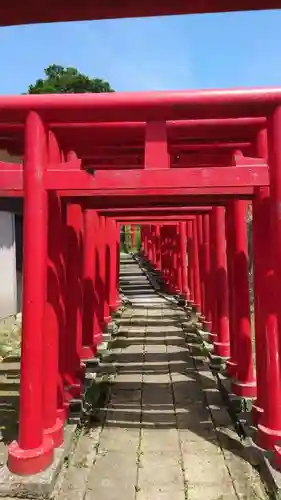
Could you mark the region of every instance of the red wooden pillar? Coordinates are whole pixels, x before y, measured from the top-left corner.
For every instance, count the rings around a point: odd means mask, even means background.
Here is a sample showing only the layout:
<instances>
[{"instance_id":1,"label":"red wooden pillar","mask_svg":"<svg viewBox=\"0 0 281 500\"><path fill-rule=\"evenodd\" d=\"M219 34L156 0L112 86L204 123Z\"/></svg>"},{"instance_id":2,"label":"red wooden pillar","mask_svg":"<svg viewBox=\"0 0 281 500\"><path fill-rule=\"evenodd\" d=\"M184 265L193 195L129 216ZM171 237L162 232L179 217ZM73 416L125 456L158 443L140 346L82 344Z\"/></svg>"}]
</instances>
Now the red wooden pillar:
<instances>
[{"instance_id":1,"label":"red wooden pillar","mask_svg":"<svg viewBox=\"0 0 281 500\"><path fill-rule=\"evenodd\" d=\"M281 439L281 409L280 402L281 398L280 377L280 311L281 271L280 262L281 240L281 222L280 217L281 195L281 152L280 148L281 126L281 108L279 105L273 112L269 118L268 123L268 158L270 181L270 209L271 220L264 220L264 227L266 234L264 241L266 257L263 261L264 266L266 266L266 282L267 286L264 292L263 301L264 307L266 311L266 327L265 329L266 341L263 347L266 351L266 378L267 384L265 389L264 410L260 418L260 422L258 426L259 434L259 442L262 446L270 448ZM276 445L275 448L275 454L279 467L281 466L281 447Z\"/></svg>"},{"instance_id":2,"label":"red wooden pillar","mask_svg":"<svg viewBox=\"0 0 281 500\"><path fill-rule=\"evenodd\" d=\"M100 275L101 281L100 285L101 289L101 295L103 304L102 308L103 312L103 323L105 327L108 324L111 318L109 311L109 298L108 293L109 271L109 260L107 238L107 232L106 221L105 216L100 216L99 220L100 222L100 238L99 251L100 271Z\"/></svg>"},{"instance_id":3,"label":"red wooden pillar","mask_svg":"<svg viewBox=\"0 0 281 500\"><path fill-rule=\"evenodd\" d=\"M96 240L95 251L95 270L94 293L94 298L95 302L94 307L94 328L95 344L98 345L102 342L102 339L104 327L104 295L102 275L101 266L102 268L102 252L101 252L103 241L102 243L101 230L100 217L96 211L95 213L95 236Z\"/></svg>"},{"instance_id":4,"label":"red wooden pillar","mask_svg":"<svg viewBox=\"0 0 281 500\"><path fill-rule=\"evenodd\" d=\"M117 259L119 256L117 253L116 226L116 222L112 219L108 219L108 232L110 244L110 280L109 299L110 313L113 313L119 306L119 301L117 285L118 281L117 270Z\"/></svg>"},{"instance_id":5,"label":"red wooden pillar","mask_svg":"<svg viewBox=\"0 0 281 500\"><path fill-rule=\"evenodd\" d=\"M65 239L66 277L67 284L66 305L66 320L67 340L65 357L66 361L65 379L66 385L66 398L74 397L80 398L82 389L81 378L84 374L84 366L81 362L82 348L82 325L83 303L83 213L81 204L77 203L68 202L66 208L66 232ZM67 154L67 160L71 161L77 158L76 152L70 150Z\"/></svg>"},{"instance_id":6,"label":"red wooden pillar","mask_svg":"<svg viewBox=\"0 0 281 500\"><path fill-rule=\"evenodd\" d=\"M100 291L100 273L99 258L100 226L100 221L98 212L94 210L94 218L93 222L95 229L95 240L94 263L94 301L93 310L94 314L93 321L93 341L94 351L96 351L98 345L102 342L103 330L104 325L103 322L103 318L102 297ZM120 233L120 227L119 230Z\"/></svg>"},{"instance_id":7,"label":"red wooden pillar","mask_svg":"<svg viewBox=\"0 0 281 500\"><path fill-rule=\"evenodd\" d=\"M83 300L83 284L82 279L83 267L83 212L80 204L70 202L67 206L67 236L66 240L67 252L67 296L66 313L67 335L68 340L67 344L66 361L66 380L69 392L73 397L80 397L81 393L81 368L82 342L82 322Z\"/></svg>"},{"instance_id":8,"label":"red wooden pillar","mask_svg":"<svg viewBox=\"0 0 281 500\"><path fill-rule=\"evenodd\" d=\"M193 248L193 225L192 220L188 220L190 221L187 221L187 239L188 261L188 280L190 292L190 302L194 303L194 298L195 294L194 289L194 262L193 253L194 255Z\"/></svg>"},{"instance_id":9,"label":"red wooden pillar","mask_svg":"<svg viewBox=\"0 0 281 500\"><path fill-rule=\"evenodd\" d=\"M180 249L181 261L182 283L182 292L185 299L185 300L189 300L188 278L187 259L187 242L186 223L185 221L181 221L179 226L180 232Z\"/></svg>"},{"instance_id":10,"label":"red wooden pillar","mask_svg":"<svg viewBox=\"0 0 281 500\"><path fill-rule=\"evenodd\" d=\"M148 226L146 225L143 226L144 236L144 255L147 260L148 258Z\"/></svg>"},{"instance_id":11,"label":"red wooden pillar","mask_svg":"<svg viewBox=\"0 0 281 500\"><path fill-rule=\"evenodd\" d=\"M268 283L272 283L273 272L272 265L272 256L269 260L268 252L270 232L270 228L268 222L270 219L270 209L269 188L265 187L261 188L257 187L254 193L252 216L253 269L254 279L254 300L255 306L254 311L255 337L256 371L257 396L252 406L252 420L257 425L266 405L266 395L268 391L267 385L268 379L266 372L267 368L266 343L266 331L269 331L270 325L270 321L268 324L268 312L265 306L267 303L267 293L271 294L270 290L265 291L268 287ZM262 129L257 136L257 156L267 160L267 129ZM271 279L267 282L270 275Z\"/></svg>"},{"instance_id":12,"label":"red wooden pillar","mask_svg":"<svg viewBox=\"0 0 281 500\"><path fill-rule=\"evenodd\" d=\"M152 249L151 253L152 257L152 262L154 268L156 265L156 245L155 230L155 226L153 225L151 225L151 243Z\"/></svg>"},{"instance_id":13,"label":"red wooden pillar","mask_svg":"<svg viewBox=\"0 0 281 500\"><path fill-rule=\"evenodd\" d=\"M254 397L256 393L256 386L253 368L252 337L251 327L250 306L249 283L248 254L247 227L246 222L246 201L234 200L233 205L234 236L235 256L233 264L234 280L234 298L235 320L237 340L237 368L236 377L233 381L232 386L233 393L243 397Z\"/></svg>"},{"instance_id":14,"label":"red wooden pillar","mask_svg":"<svg viewBox=\"0 0 281 500\"><path fill-rule=\"evenodd\" d=\"M272 235L269 223L270 217L270 200L266 195L262 198L260 192L259 197L255 199L253 217L257 217L253 227L254 255L254 264L256 268L254 278L259 278L255 282L255 315L256 360L257 376L257 398L253 407L253 414L254 420L258 424L258 443L264 448L269 449L273 448L274 444L281 439L281 411L280 400L281 396L280 377L280 368L278 356L279 349L278 340L278 319L274 302L275 289L276 285L273 266L273 256L270 249L272 248L271 241Z\"/></svg>"},{"instance_id":15,"label":"red wooden pillar","mask_svg":"<svg viewBox=\"0 0 281 500\"><path fill-rule=\"evenodd\" d=\"M161 229L161 251L162 271L162 275L164 279L166 287L167 285L167 239L166 226L162 226Z\"/></svg>"},{"instance_id":16,"label":"red wooden pillar","mask_svg":"<svg viewBox=\"0 0 281 500\"><path fill-rule=\"evenodd\" d=\"M175 225L170 226L171 249L171 283L172 287L171 289L172 293L178 293L178 261L177 240L177 226Z\"/></svg>"},{"instance_id":17,"label":"red wooden pillar","mask_svg":"<svg viewBox=\"0 0 281 500\"><path fill-rule=\"evenodd\" d=\"M200 278L199 255L198 236L198 232L197 219L196 217L193 221L193 255L194 289L194 306L198 312L202 311L201 310L201 297Z\"/></svg>"},{"instance_id":18,"label":"red wooden pillar","mask_svg":"<svg viewBox=\"0 0 281 500\"><path fill-rule=\"evenodd\" d=\"M144 232L143 227L144 226L140 225L140 250L143 254L144 250Z\"/></svg>"},{"instance_id":19,"label":"red wooden pillar","mask_svg":"<svg viewBox=\"0 0 281 500\"><path fill-rule=\"evenodd\" d=\"M212 226L214 241L214 263L215 267L214 271L216 299L216 337L214 343L214 350L215 354L226 359L230 355L229 342L229 334L228 289L227 271L226 252L225 225L225 208L217 206L212 208L212 215L213 221Z\"/></svg>"},{"instance_id":20,"label":"red wooden pillar","mask_svg":"<svg viewBox=\"0 0 281 500\"><path fill-rule=\"evenodd\" d=\"M172 257L173 253L172 249L171 230L170 226L166 226L167 235L166 244L166 259L167 267L167 285L168 289L172 294L172 268L173 262Z\"/></svg>"},{"instance_id":21,"label":"red wooden pillar","mask_svg":"<svg viewBox=\"0 0 281 500\"><path fill-rule=\"evenodd\" d=\"M170 245L168 233L168 226L164 226L165 236L165 248L164 246L165 254L165 275L166 285L169 290L170 269Z\"/></svg>"},{"instance_id":22,"label":"red wooden pillar","mask_svg":"<svg viewBox=\"0 0 281 500\"><path fill-rule=\"evenodd\" d=\"M160 228L160 232L161 256L161 274L166 286L166 235L165 226L161 226Z\"/></svg>"},{"instance_id":23,"label":"red wooden pillar","mask_svg":"<svg viewBox=\"0 0 281 500\"><path fill-rule=\"evenodd\" d=\"M212 293L211 270L211 259L210 236L210 214L203 214L203 259L204 263L205 285L205 309L204 313L205 317L203 323L206 330L210 332L212 331L212 302L213 298Z\"/></svg>"},{"instance_id":24,"label":"red wooden pillar","mask_svg":"<svg viewBox=\"0 0 281 500\"><path fill-rule=\"evenodd\" d=\"M96 346L94 346L95 326L94 322L95 314L94 308L95 306L94 290L95 276L95 256L96 234L95 222L96 214L93 209L84 209L83 215L84 223L83 268L83 312L82 341L83 339L82 356L83 359L91 359L95 354Z\"/></svg>"},{"instance_id":25,"label":"red wooden pillar","mask_svg":"<svg viewBox=\"0 0 281 500\"><path fill-rule=\"evenodd\" d=\"M131 241L132 251L134 252L136 249L136 226L133 224L130 225L131 235Z\"/></svg>"},{"instance_id":26,"label":"red wooden pillar","mask_svg":"<svg viewBox=\"0 0 281 500\"><path fill-rule=\"evenodd\" d=\"M144 240L143 238L144 255L146 259L148 256L148 229L147 225L143 226L142 225L142 229Z\"/></svg>"},{"instance_id":27,"label":"red wooden pillar","mask_svg":"<svg viewBox=\"0 0 281 500\"><path fill-rule=\"evenodd\" d=\"M122 302L120 298L119 291L120 270L120 224L115 221L114 220L115 228L115 235L116 255L116 309L119 308Z\"/></svg>"},{"instance_id":28,"label":"red wooden pillar","mask_svg":"<svg viewBox=\"0 0 281 500\"><path fill-rule=\"evenodd\" d=\"M152 263L153 265L153 250L152 233L152 225L149 225L148 228L148 259L151 265Z\"/></svg>"},{"instance_id":29,"label":"red wooden pillar","mask_svg":"<svg viewBox=\"0 0 281 500\"><path fill-rule=\"evenodd\" d=\"M150 249L150 226L148 225L146 225L146 237L147 253L147 259L149 259Z\"/></svg>"},{"instance_id":30,"label":"red wooden pillar","mask_svg":"<svg viewBox=\"0 0 281 500\"><path fill-rule=\"evenodd\" d=\"M156 269L159 271L161 271L162 267L161 260L161 235L160 226L158 223L155 227L155 236L156 254Z\"/></svg>"},{"instance_id":31,"label":"red wooden pillar","mask_svg":"<svg viewBox=\"0 0 281 500\"><path fill-rule=\"evenodd\" d=\"M106 322L107 325L111 321L110 302L110 289L112 281L111 275L112 273L112 264L111 260L112 254L112 241L110 220L107 216L105 219L105 230L104 234L105 242L104 240L105 248L105 302Z\"/></svg>"},{"instance_id":32,"label":"red wooden pillar","mask_svg":"<svg viewBox=\"0 0 281 500\"><path fill-rule=\"evenodd\" d=\"M211 267L211 279L212 301L211 305L212 309L212 330L210 333L210 340L214 343L217 339L218 321L217 314L217 291L216 289L217 285L216 262L216 253L215 220L212 212L210 218L210 233Z\"/></svg>"},{"instance_id":33,"label":"red wooden pillar","mask_svg":"<svg viewBox=\"0 0 281 500\"><path fill-rule=\"evenodd\" d=\"M203 216L199 214L196 218L197 227L198 241L198 253L199 267L200 285L201 307L201 311L200 311L203 316L205 315L205 276L203 246Z\"/></svg>"},{"instance_id":34,"label":"red wooden pillar","mask_svg":"<svg viewBox=\"0 0 281 500\"><path fill-rule=\"evenodd\" d=\"M165 245L165 252L166 280L166 284L168 291L172 291L171 284L171 276L172 256L171 244L170 233L170 228L167 224L165 227L166 242Z\"/></svg>"},{"instance_id":35,"label":"red wooden pillar","mask_svg":"<svg viewBox=\"0 0 281 500\"><path fill-rule=\"evenodd\" d=\"M52 437L55 447L59 447L63 443L64 433L63 425L66 415L66 410L64 403L63 374L59 370L59 355L65 356L61 349L65 349L66 342L65 305L65 267L63 247L64 243L63 239L65 232L61 200L55 191L48 192L48 234L47 257L47 295L44 324L43 391L43 399L44 433ZM52 131L48 133L48 157L49 163L60 163L61 159L61 153L55 136Z\"/></svg>"},{"instance_id":36,"label":"red wooden pillar","mask_svg":"<svg viewBox=\"0 0 281 500\"><path fill-rule=\"evenodd\" d=\"M44 185L44 172L46 164L46 134L43 123L37 113L30 111L27 117L25 127L25 143L23 181L25 194L24 205L24 252L23 275L23 315L21 365L20 413L18 442L12 442L8 449L8 467L14 473L22 475L38 473L50 465L53 459L54 444L52 438L43 432L43 336L46 293L47 222L47 195Z\"/></svg>"},{"instance_id":37,"label":"red wooden pillar","mask_svg":"<svg viewBox=\"0 0 281 500\"><path fill-rule=\"evenodd\" d=\"M229 323L230 345L230 358L227 362L227 372L229 377L235 377L237 369L237 347L238 339L236 330L235 309L235 295L234 291L235 287L234 278L234 268L235 250L234 233L233 210L233 204L229 203L227 207L226 214L226 228L227 250L227 266L229 289Z\"/></svg>"},{"instance_id":38,"label":"red wooden pillar","mask_svg":"<svg viewBox=\"0 0 281 500\"><path fill-rule=\"evenodd\" d=\"M171 230L170 226L166 226L167 236L167 241L166 239L167 247L167 254L166 252L167 258L167 272L168 288L171 293L172 291L172 272L173 260L172 256L173 254L172 247L171 234Z\"/></svg>"},{"instance_id":39,"label":"red wooden pillar","mask_svg":"<svg viewBox=\"0 0 281 500\"><path fill-rule=\"evenodd\" d=\"M140 225L140 250L143 255L144 255L144 238L145 234L144 227L143 225Z\"/></svg>"},{"instance_id":40,"label":"red wooden pillar","mask_svg":"<svg viewBox=\"0 0 281 500\"><path fill-rule=\"evenodd\" d=\"M170 290L171 276L171 246L169 230L169 226L165 225L164 227L165 231L165 257L166 277L166 284L168 291Z\"/></svg>"},{"instance_id":41,"label":"red wooden pillar","mask_svg":"<svg viewBox=\"0 0 281 500\"><path fill-rule=\"evenodd\" d=\"M171 293L175 293L176 283L175 275L177 267L177 256L175 252L175 245L174 228L171 224L169 227L168 225L169 243L169 260L170 282L170 289Z\"/></svg>"},{"instance_id":42,"label":"red wooden pillar","mask_svg":"<svg viewBox=\"0 0 281 500\"><path fill-rule=\"evenodd\" d=\"M59 272L60 290L60 310L59 333L59 376L58 399L58 417L67 418L69 404L65 395L65 391L67 367L66 359L68 338L67 337L67 257L66 241L67 235L67 226L66 222L67 218L67 206L66 201L62 198L60 198L61 234L60 236L61 240L61 250L58 256L57 254ZM62 153L62 161L64 161L64 157Z\"/></svg>"},{"instance_id":43,"label":"red wooden pillar","mask_svg":"<svg viewBox=\"0 0 281 500\"><path fill-rule=\"evenodd\" d=\"M176 270L177 274L177 292L182 295L183 291L183 284L182 280L183 270L183 265L181 255L181 247L180 230L180 226L178 223L175 227L175 243L177 258L177 266Z\"/></svg>"}]
</instances>

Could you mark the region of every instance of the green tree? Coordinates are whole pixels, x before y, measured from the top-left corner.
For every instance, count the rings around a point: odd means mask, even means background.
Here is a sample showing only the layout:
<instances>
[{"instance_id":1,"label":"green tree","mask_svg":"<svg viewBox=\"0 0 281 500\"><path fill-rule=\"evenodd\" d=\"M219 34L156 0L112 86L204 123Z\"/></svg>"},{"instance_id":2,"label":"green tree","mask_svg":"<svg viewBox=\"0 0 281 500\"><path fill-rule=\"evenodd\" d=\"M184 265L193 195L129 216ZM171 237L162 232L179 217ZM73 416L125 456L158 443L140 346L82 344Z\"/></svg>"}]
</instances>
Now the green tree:
<instances>
[{"instance_id":1,"label":"green tree","mask_svg":"<svg viewBox=\"0 0 281 500\"><path fill-rule=\"evenodd\" d=\"M109 83L103 79L95 78L91 78L79 72L78 69L71 67L65 67L54 64L44 70L45 78L36 80L35 84L31 84L28 89L28 94L39 94L62 93L97 93L114 92Z\"/></svg>"}]
</instances>

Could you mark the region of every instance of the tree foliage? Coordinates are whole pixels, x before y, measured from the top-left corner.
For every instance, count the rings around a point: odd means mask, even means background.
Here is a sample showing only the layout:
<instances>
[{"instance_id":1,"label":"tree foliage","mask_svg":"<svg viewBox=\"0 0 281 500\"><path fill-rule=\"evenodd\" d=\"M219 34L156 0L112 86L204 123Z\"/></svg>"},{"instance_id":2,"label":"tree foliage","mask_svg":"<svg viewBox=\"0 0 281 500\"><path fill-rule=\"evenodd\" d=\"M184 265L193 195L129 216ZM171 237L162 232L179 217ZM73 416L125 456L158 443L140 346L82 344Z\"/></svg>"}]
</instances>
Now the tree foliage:
<instances>
[{"instance_id":1,"label":"tree foliage","mask_svg":"<svg viewBox=\"0 0 281 500\"><path fill-rule=\"evenodd\" d=\"M40 94L63 93L97 93L114 92L109 83L103 79L95 78L91 78L79 72L78 69L71 67L65 67L54 64L44 70L45 78L36 80L35 84L29 85L28 92L30 94Z\"/></svg>"}]
</instances>

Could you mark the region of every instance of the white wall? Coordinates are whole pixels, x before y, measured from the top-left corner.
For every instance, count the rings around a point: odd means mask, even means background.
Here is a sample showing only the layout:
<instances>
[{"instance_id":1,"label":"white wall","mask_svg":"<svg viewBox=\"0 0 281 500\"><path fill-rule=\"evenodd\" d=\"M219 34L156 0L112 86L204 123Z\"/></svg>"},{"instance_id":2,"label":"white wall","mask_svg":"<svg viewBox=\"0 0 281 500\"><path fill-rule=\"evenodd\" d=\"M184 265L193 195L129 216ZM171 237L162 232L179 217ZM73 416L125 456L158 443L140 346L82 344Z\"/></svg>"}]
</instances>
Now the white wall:
<instances>
[{"instance_id":1,"label":"white wall","mask_svg":"<svg viewBox=\"0 0 281 500\"><path fill-rule=\"evenodd\" d=\"M22 274L20 271L16 272L16 251L15 246L14 217L14 213L5 213L0 211L0 319L7 316L17 314L17 312L21 312L22 292ZM12 156L5 150L0 149L0 161L3 161L15 163L21 163L23 158L16 156Z\"/></svg>"},{"instance_id":2,"label":"white wall","mask_svg":"<svg viewBox=\"0 0 281 500\"><path fill-rule=\"evenodd\" d=\"M15 231L14 214L7 212L0 212L0 320L6 317L17 313L17 288L16 265Z\"/></svg>"}]
</instances>

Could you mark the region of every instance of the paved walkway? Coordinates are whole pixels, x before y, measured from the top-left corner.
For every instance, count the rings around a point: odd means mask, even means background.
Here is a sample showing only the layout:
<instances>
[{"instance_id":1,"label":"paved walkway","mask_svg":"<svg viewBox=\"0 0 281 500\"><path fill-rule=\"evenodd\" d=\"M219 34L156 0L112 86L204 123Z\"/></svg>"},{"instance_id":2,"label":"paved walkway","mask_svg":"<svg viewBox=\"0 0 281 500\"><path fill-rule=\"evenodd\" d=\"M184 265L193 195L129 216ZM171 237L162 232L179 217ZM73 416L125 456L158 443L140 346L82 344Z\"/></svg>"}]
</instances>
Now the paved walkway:
<instances>
[{"instance_id":1,"label":"paved walkway","mask_svg":"<svg viewBox=\"0 0 281 500\"><path fill-rule=\"evenodd\" d=\"M112 500L204 500L263 499L267 498L256 472L235 452L222 448L219 430L214 427L210 412L205 403L204 390L211 392L219 414L224 416L221 421L221 429L224 421L228 422L226 412L221 408L219 396L207 366L203 364L198 372L187 347L184 333L180 325L180 317L184 315L182 311L157 295L134 261L127 257L123 261L121 271L121 286L132 304L126 310L120 321L120 329L114 356L117 374L106 411L105 421L101 430L92 432L92 443L89 449L89 435L82 437L78 454L58 495L58 499Z\"/></svg>"}]
</instances>

